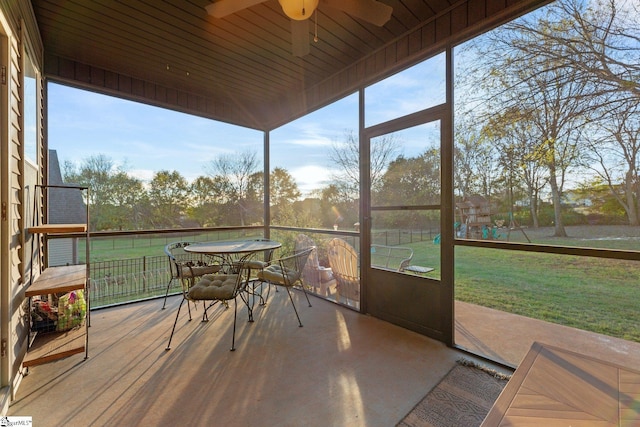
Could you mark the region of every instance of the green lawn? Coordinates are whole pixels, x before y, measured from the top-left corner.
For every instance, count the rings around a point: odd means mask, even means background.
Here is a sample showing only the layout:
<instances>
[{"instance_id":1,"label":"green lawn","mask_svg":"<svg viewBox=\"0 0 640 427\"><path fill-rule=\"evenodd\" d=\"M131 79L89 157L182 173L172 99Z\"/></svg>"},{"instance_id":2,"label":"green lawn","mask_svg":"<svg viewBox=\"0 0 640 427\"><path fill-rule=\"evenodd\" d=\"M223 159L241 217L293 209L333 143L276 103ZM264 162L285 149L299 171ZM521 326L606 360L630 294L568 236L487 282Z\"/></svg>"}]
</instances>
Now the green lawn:
<instances>
[{"instance_id":1,"label":"green lawn","mask_svg":"<svg viewBox=\"0 0 640 427\"><path fill-rule=\"evenodd\" d=\"M533 253L519 253L511 251L485 250L479 248L461 247L456 249L456 299L500 310L621 338L640 342L640 311L637 306L640 299L640 270L635 262Z\"/></svg>"},{"instance_id":2,"label":"green lawn","mask_svg":"<svg viewBox=\"0 0 640 427\"><path fill-rule=\"evenodd\" d=\"M540 253L522 252L457 246L455 252L455 298L459 300L525 316L633 341L640 342L640 266L638 262ZM638 235L640 230L636 228L613 228L584 227L569 230L570 238L553 238L550 230L525 230L534 243L586 247L639 250ZM413 263L437 268L439 264L439 246L426 242L422 244L412 244L414 251ZM433 275L438 276L437 270Z\"/></svg>"}]
</instances>

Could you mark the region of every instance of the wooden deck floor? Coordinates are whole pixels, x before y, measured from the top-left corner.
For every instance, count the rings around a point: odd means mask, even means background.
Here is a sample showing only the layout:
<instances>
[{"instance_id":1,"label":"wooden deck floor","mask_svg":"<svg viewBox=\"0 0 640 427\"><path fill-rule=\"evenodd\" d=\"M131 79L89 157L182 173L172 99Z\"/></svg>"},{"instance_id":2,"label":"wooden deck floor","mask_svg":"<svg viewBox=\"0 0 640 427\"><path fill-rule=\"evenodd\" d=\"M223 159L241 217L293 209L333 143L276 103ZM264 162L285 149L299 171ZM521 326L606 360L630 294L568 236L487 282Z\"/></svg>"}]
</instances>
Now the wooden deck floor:
<instances>
[{"instance_id":1,"label":"wooden deck floor","mask_svg":"<svg viewBox=\"0 0 640 427\"><path fill-rule=\"evenodd\" d=\"M162 301L147 301L93 312L88 360L76 356L33 368L23 380L8 415L32 415L35 425L85 426L90 425L211 425L211 419L222 425L295 425L301 418L309 426L343 425L372 427L394 425L451 369L457 358L467 355L417 334L326 301L314 299L312 308L299 305L305 328L299 328L286 293L278 293L266 307L256 311L256 323L248 323L243 309L240 313L235 352L229 352L232 310L217 310L209 323L187 322L185 312L181 315L172 350L164 351L179 299L170 297L169 309L161 311ZM640 344L564 327L464 303L456 303L456 342L465 348L515 366L520 365L535 340L640 372Z\"/></svg>"},{"instance_id":2,"label":"wooden deck floor","mask_svg":"<svg viewBox=\"0 0 640 427\"><path fill-rule=\"evenodd\" d=\"M484 421L481 427L522 426L575 426L640 426L640 372L605 361L563 349L538 343L534 343Z\"/></svg>"},{"instance_id":3,"label":"wooden deck floor","mask_svg":"<svg viewBox=\"0 0 640 427\"><path fill-rule=\"evenodd\" d=\"M254 323L248 323L246 309L239 307L235 352L230 351L234 310L217 306L209 312L209 323L201 323L202 306L193 312L194 320L188 322L187 309L181 312L171 350L165 350L180 298L169 298L167 310L161 310L162 300L154 300L93 311L91 319L88 360L79 355L32 368L22 382L7 415L32 417L34 426L84 427L89 426L313 426L386 427L395 425L441 380L463 354L429 338L315 297L310 308L300 291L293 294L304 327L299 327L286 292L272 292L267 306L256 307Z\"/></svg>"}]
</instances>

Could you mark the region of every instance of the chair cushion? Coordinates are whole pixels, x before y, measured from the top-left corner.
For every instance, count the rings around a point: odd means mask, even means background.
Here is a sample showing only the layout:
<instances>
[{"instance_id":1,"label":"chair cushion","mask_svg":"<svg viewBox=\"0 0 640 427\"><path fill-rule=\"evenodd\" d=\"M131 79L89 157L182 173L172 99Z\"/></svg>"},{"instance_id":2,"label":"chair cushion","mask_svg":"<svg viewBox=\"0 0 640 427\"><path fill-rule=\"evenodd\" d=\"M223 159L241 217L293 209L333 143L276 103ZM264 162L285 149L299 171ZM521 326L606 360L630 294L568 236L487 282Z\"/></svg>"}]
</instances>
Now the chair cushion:
<instances>
[{"instance_id":1,"label":"chair cushion","mask_svg":"<svg viewBox=\"0 0 640 427\"><path fill-rule=\"evenodd\" d=\"M268 263L266 262L261 261L257 260L248 260L250 261L239 262L235 262L233 263L234 267L251 268L249 269L255 270L259 270L263 269L268 266Z\"/></svg>"},{"instance_id":2,"label":"chair cushion","mask_svg":"<svg viewBox=\"0 0 640 427\"><path fill-rule=\"evenodd\" d=\"M209 266L182 266L182 277L184 278L199 277L208 274L217 273L221 269L221 265L211 265Z\"/></svg>"},{"instance_id":3,"label":"chair cushion","mask_svg":"<svg viewBox=\"0 0 640 427\"><path fill-rule=\"evenodd\" d=\"M190 288L188 295L190 299L197 300L226 300L234 298L235 294L234 293L238 277L237 275L219 275L207 274L200 279L197 284Z\"/></svg>"},{"instance_id":4,"label":"chair cushion","mask_svg":"<svg viewBox=\"0 0 640 427\"><path fill-rule=\"evenodd\" d=\"M300 274L297 270L283 269L278 265L271 265L260 271L259 271L257 275L260 280L268 281L273 283L286 286L290 286L294 284L300 278Z\"/></svg>"}]
</instances>

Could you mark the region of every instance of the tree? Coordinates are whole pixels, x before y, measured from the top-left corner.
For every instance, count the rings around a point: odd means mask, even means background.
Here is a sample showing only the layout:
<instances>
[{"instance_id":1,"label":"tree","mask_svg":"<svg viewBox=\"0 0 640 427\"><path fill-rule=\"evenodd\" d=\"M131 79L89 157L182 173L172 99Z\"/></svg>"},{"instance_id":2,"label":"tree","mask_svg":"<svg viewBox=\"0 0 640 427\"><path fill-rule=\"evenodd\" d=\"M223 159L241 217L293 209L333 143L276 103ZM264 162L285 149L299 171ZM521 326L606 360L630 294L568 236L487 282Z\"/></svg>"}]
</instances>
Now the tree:
<instances>
[{"instance_id":1,"label":"tree","mask_svg":"<svg viewBox=\"0 0 640 427\"><path fill-rule=\"evenodd\" d=\"M553 202L555 236L566 236L562 215L561 203L567 175L581 166L581 155L584 151L582 135L583 127L590 119L589 115L593 110L593 104L588 101L593 87L590 81L574 78L564 64L540 53L553 51L559 57L572 55L571 49L556 42L554 38L539 37L541 33L551 32L568 34L572 30L565 20L549 21L544 13L537 13L505 25L502 29L489 33L486 40L477 41L475 45L477 56L483 58L481 70L492 78L484 79L482 96L487 99L487 106L476 116L486 121L492 116L509 114L514 117L513 112L518 112L518 120L524 121L520 130L530 130L529 140L536 142L527 156L545 166Z\"/></svg>"},{"instance_id":2,"label":"tree","mask_svg":"<svg viewBox=\"0 0 640 427\"><path fill-rule=\"evenodd\" d=\"M211 178L218 179L224 190L224 197L231 205L235 206L237 211L240 225L244 226L248 215L249 203L249 192L251 185L251 176L258 171L259 166L256 153L250 152L245 152L240 154L228 155L222 155L211 161L207 169L208 174Z\"/></svg>"},{"instance_id":3,"label":"tree","mask_svg":"<svg viewBox=\"0 0 640 427\"><path fill-rule=\"evenodd\" d=\"M298 199L300 198L301 194L295 181L295 180L287 170L283 168L277 167L271 172L270 183L270 201L272 206L284 207L289 206Z\"/></svg>"},{"instance_id":4,"label":"tree","mask_svg":"<svg viewBox=\"0 0 640 427\"><path fill-rule=\"evenodd\" d=\"M151 208L150 216L150 220L154 228L172 228L181 226L187 207L189 206L188 193L189 186L185 178L177 171L165 171L156 172L150 184L149 193L149 204Z\"/></svg>"},{"instance_id":5,"label":"tree","mask_svg":"<svg viewBox=\"0 0 640 427\"><path fill-rule=\"evenodd\" d=\"M129 176L122 169L116 168L112 159L102 153L86 159L78 166L68 161L64 163L64 181L89 187L90 226L92 230L119 229L137 228L139 217L135 212L140 202L144 200L146 195L140 180Z\"/></svg>"},{"instance_id":6,"label":"tree","mask_svg":"<svg viewBox=\"0 0 640 427\"><path fill-rule=\"evenodd\" d=\"M455 150L454 160L455 168L454 187L462 198L478 192L480 187L477 179L479 166L475 161L485 153L488 142L481 134L480 131L463 123L457 122L454 134Z\"/></svg>"},{"instance_id":7,"label":"tree","mask_svg":"<svg viewBox=\"0 0 640 427\"><path fill-rule=\"evenodd\" d=\"M199 176L191 183L189 193L191 197L191 204L188 209L189 217L195 221L199 226L203 227L219 225L223 222L224 212L224 198L225 185L222 179L218 177Z\"/></svg>"},{"instance_id":8,"label":"tree","mask_svg":"<svg viewBox=\"0 0 640 427\"><path fill-rule=\"evenodd\" d=\"M110 184L111 188L109 200L109 204L113 207L113 214L109 215L112 222L112 228L120 230L131 229L137 229L142 227L143 221L139 214L141 205L145 203L147 199L146 193L140 180L130 176L123 171L119 171L110 177Z\"/></svg>"},{"instance_id":9,"label":"tree","mask_svg":"<svg viewBox=\"0 0 640 427\"><path fill-rule=\"evenodd\" d=\"M510 30L526 32L540 41L540 49L529 49L531 55L536 55L564 70L574 79L592 83L597 82L597 88L591 95L597 97L614 94L614 98L607 98L613 104L633 101L637 103L640 98L640 26L637 21L640 14L640 5L637 1L603 0L582 1L578 0L566 0L553 3L547 9L547 17L540 20L539 25L533 26L528 23L513 22L510 26ZM554 45L553 49L542 48Z\"/></svg>"},{"instance_id":10,"label":"tree","mask_svg":"<svg viewBox=\"0 0 640 427\"><path fill-rule=\"evenodd\" d=\"M399 157L390 163L388 168L382 179L382 184L379 191L372 195L375 205L389 205L393 206L439 204L441 194L440 161L439 149L427 149L419 156L411 158Z\"/></svg>"},{"instance_id":11,"label":"tree","mask_svg":"<svg viewBox=\"0 0 640 427\"><path fill-rule=\"evenodd\" d=\"M637 21L640 10L638 3L615 0L590 1L568 0L554 3L546 9L546 14L535 21L519 20L507 26L508 30L523 35L514 39L515 46L530 60L545 66L541 69L550 77L547 83L571 89L562 95L567 106L567 98L574 97L574 107L571 112L574 116L564 123L557 117L552 117L545 126L547 130L565 128L572 122L578 128L578 114L589 131L580 133L580 129L573 129L572 138L591 133L590 143L579 147L580 152L588 151L587 165L598 173L625 211L630 224L639 224L637 199L638 195L638 156L637 151L638 113L637 106L640 101L640 30ZM562 186L557 183L556 165L552 162L546 162L550 172L549 179L554 198L554 208L557 216L560 208L557 193L561 193ZM550 160L550 152L557 148L553 139L547 139L548 150L541 150L541 160ZM570 153L564 161L580 160L577 153ZM556 217L556 235L558 235L558 225ZM537 46L528 41L537 40Z\"/></svg>"},{"instance_id":12,"label":"tree","mask_svg":"<svg viewBox=\"0 0 640 427\"><path fill-rule=\"evenodd\" d=\"M286 212L292 212L295 202L301 197L301 193L293 176L285 169L277 166L271 173L269 182L270 188L270 195L271 217L272 221L282 224L293 225L293 222L283 222L285 216L290 219L294 218ZM251 176L248 194L248 200L253 203L262 203L264 199L263 180L263 172L257 172Z\"/></svg>"},{"instance_id":13,"label":"tree","mask_svg":"<svg viewBox=\"0 0 640 427\"><path fill-rule=\"evenodd\" d=\"M319 215L322 219L322 225L328 228L334 225L340 225L341 223L350 224L356 223L359 218L359 210L358 203L359 199L354 199L349 196L347 192L337 184L331 184L319 190L317 194L320 200L319 207L320 214Z\"/></svg>"},{"instance_id":14,"label":"tree","mask_svg":"<svg viewBox=\"0 0 640 427\"><path fill-rule=\"evenodd\" d=\"M333 177L334 184L338 188L352 199L358 199L360 184L360 151L359 140L353 131L348 131L345 135L345 140L340 143L334 143L329 153L329 158L332 164L337 166L339 170ZM370 154L370 162L371 190L376 192L382 184L382 178L386 169L391 161L399 155L401 147L401 141L393 134L390 134L371 139Z\"/></svg>"},{"instance_id":15,"label":"tree","mask_svg":"<svg viewBox=\"0 0 640 427\"><path fill-rule=\"evenodd\" d=\"M635 103L631 105L626 105L612 113L607 115L593 125L595 129L594 137L590 138L590 159L593 163L592 168L609 190L611 194L624 210L629 224L635 226L640 225L640 180L639 176L640 158L640 105Z\"/></svg>"},{"instance_id":16,"label":"tree","mask_svg":"<svg viewBox=\"0 0 640 427\"><path fill-rule=\"evenodd\" d=\"M539 208L540 192L548 184L548 177L544 165L538 161L536 152L537 142L542 138L535 135L535 130L530 123L520 117L521 111L517 109L513 111L507 110L491 118L487 126L494 140L494 147L499 152L498 161L503 170L503 177L505 181L508 199L509 220L513 220L513 206L515 202L515 192L521 187L526 194L529 203L529 210L533 227L539 227L538 212Z\"/></svg>"}]
</instances>

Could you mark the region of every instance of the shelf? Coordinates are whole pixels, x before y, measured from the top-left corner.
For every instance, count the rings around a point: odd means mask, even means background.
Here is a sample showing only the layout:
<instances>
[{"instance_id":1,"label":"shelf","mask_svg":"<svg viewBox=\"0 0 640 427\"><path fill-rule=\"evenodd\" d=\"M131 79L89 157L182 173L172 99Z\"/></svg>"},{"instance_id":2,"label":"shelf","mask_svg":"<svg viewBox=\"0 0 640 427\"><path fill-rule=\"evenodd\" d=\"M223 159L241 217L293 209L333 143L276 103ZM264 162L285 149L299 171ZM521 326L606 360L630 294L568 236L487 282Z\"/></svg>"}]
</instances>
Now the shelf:
<instances>
[{"instance_id":1,"label":"shelf","mask_svg":"<svg viewBox=\"0 0 640 427\"><path fill-rule=\"evenodd\" d=\"M40 192L34 195L34 220L32 226L26 229L32 236L31 241L32 245L31 252L40 256L40 274L36 277L36 270L31 269L30 284L24 294L29 306L28 321L29 331L28 335L27 352L22 363L24 367L34 366L65 358L78 353L85 353L85 360L88 356L88 328L90 324L90 311L88 289L88 280L90 249L88 219L89 221L89 206L85 205L87 223L71 223L39 224L44 218L45 206L41 205L44 200L45 192L50 188L68 188L85 192L83 200L88 200L88 187L45 185L36 185ZM47 244L47 235L75 237L85 235L86 264L49 267L44 257L47 251L40 247L41 243ZM56 294L62 299L61 295L78 290L84 290L84 301L70 302L71 296L61 305L62 300L58 301L58 309L57 316L49 316L49 310L53 312L53 307L46 308L42 303L47 301L46 297L35 305L34 297ZM57 326L70 326L78 323L84 323L68 331L56 331ZM41 321L39 316L33 316L33 310L46 311ZM44 239L36 238L37 234L44 235ZM50 305L56 299L48 297ZM75 256L71 262L77 263ZM67 322L60 325L61 321Z\"/></svg>"},{"instance_id":2,"label":"shelf","mask_svg":"<svg viewBox=\"0 0 640 427\"><path fill-rule=\"evenodd\" d=\"M87 225L83 223L79 224L49 224L33 226L28 228L29 233L34 234L38 233L53 234L75 233L86 232L87 230Z\"/></svg>"},{"instance_id":3,"label":"shelf","mask_svg":"<svg viewBox=\"0 0 640 427\"><path fill-rule=\"evenodd\" d=\"M86 283L86 272L87 266L83 264L81 265L50 267L43 271L42 273L25 292L25 297L31 297L39 295L58 293L64 293L80 289L85 289Z\"/></svg>"},{"instance_id":4,"label":"shelf","mask_svg":"<svg viewBox=\"0 0 640 427\"><path fill-rule=\"evenodd\" d=\"M68 331L41 333L37 334L23 361L23 366L28 367L47 363L86 351L86 329L84 325Z\"/></svg>"}]
</instances>

